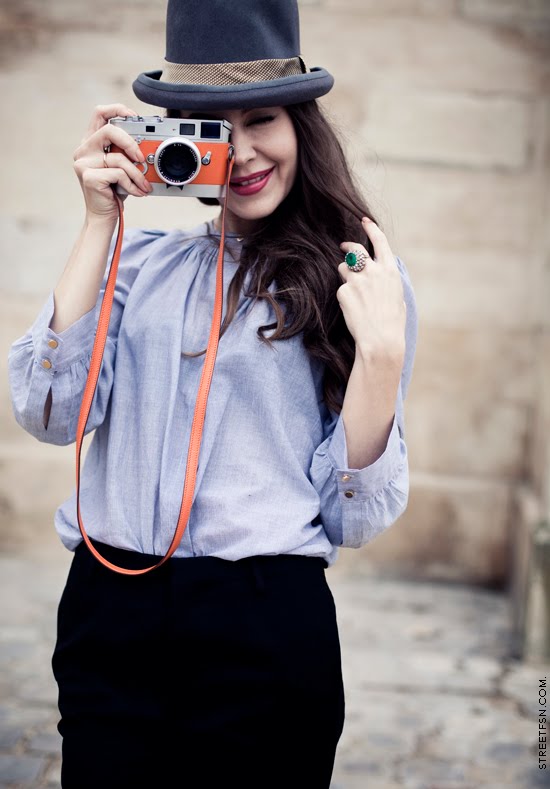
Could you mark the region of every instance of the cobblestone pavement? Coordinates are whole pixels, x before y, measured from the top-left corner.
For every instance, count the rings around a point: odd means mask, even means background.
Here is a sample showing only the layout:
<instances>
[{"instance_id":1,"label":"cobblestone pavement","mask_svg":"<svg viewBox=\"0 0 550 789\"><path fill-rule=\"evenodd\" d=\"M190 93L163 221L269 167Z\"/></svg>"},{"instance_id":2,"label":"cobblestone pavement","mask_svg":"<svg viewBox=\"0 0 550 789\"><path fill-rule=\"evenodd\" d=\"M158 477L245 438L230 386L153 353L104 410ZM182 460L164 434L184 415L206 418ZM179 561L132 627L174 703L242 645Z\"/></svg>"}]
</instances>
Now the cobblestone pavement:
<instances>
[{"instance_id":1,"label":"cobblestone pavement","mask_svg":"<svg viewBox=\"0 0 550 789\"><path fill-rule=\"evenodd\" d=\"M337 604L346 691L346 723L338 749L331 789L479 789L528 789L550 785L550 769L539 771L537 747L538 679L550 675L549 666L531 667L509 658L508 607L505 594L464 586L380 579L372 575L350 576L336 564L326 574ZM62 591L72 555L58 543L47 543L39 548L0 555L1 627L0 787L53 789L60 786L60 737L57 731L57 690L50 663L55 637L57 604Z\"/></svg>"}]
</instances>

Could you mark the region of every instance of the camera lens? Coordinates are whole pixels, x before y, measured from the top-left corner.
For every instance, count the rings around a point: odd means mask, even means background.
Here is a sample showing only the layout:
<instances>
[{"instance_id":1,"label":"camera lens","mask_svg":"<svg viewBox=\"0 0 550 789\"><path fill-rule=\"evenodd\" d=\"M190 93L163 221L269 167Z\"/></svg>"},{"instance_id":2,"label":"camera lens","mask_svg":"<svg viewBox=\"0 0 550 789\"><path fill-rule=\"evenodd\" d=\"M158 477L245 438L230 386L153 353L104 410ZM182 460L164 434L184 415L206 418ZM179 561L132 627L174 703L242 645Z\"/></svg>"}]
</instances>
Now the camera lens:
<instances>
[{"instance_id":1,"label":"camera lens","mask_svg":"<svg viewBox=\"0 0 550 789\"><path fill-rule=\"evenodd\" d=\"M168 144L160 150L156 164L159 174L165 181L176 184L182 184L192 179L196 173L199 165L199 161L193 149L187 144L183 142L174 142Z\"/></svg>"}]
</instances>

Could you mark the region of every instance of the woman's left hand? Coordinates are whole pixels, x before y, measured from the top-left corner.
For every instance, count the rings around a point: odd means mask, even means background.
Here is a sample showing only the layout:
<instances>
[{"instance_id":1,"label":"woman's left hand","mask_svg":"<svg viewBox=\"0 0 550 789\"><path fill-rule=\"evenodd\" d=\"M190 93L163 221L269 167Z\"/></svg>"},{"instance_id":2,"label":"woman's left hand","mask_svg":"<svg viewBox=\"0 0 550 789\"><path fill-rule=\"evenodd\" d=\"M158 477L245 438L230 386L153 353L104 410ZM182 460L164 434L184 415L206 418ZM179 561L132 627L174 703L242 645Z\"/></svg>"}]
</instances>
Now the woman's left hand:
<instances>
[{"instance_id":1,"label":"woman's left hand","mask_svg":"<svg viewBox=\"0 0 550 789\"><path fill-rule=\"evenodd\" d=\"M340 246L343 252L364 252L368 257L364 268L358 272L350 270L345 260L337 269L345 282L335 291L348 328L354 338L358 349L372 357L380 358L380 356L403 360L405 352L406 305L403 296L403 287L400 273L385 234L373 221L365 217L362 224L373 245L375 258L370 258L364 246L356 242L343 242Z\"/></svg>"}]
</instances>

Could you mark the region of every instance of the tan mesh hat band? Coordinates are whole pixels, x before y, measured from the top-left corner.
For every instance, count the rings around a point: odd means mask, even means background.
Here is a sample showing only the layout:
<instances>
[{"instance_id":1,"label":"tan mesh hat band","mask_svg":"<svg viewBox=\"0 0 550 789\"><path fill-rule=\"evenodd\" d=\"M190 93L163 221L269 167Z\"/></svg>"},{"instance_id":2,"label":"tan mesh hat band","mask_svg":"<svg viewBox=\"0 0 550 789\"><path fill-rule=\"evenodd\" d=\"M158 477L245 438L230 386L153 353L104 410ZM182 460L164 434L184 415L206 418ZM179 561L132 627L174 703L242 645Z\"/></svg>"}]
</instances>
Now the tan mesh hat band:
<instances>
[{"instance_id":1,"label":"tan mesh hat band","mask_svg":"<svg viewBox=\"0 0 550 789\"><path fill-rule=\"evenodd\" d=\"M258 60L246 62L207 64L181 64L165 61L166 67L162 73L162 81L171 83L194 84L200 84L216 86L258 82L277 79L301 74L308 71L302 58L299 56L294 58Z\"/></svg>"}]
</instances>

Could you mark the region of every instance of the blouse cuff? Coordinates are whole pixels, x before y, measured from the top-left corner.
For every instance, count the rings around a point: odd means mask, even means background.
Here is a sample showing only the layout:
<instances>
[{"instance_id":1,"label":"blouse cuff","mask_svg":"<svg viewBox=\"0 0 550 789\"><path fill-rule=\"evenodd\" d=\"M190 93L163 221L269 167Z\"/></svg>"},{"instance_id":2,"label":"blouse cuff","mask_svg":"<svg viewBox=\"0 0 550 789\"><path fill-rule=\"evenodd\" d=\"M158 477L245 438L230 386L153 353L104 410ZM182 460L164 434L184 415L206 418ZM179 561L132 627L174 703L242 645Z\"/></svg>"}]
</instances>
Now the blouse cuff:
<instances>
[{"instance_id":1,"label":"blouse cuff","mask_svg":"<svg viewBox=\"0 0 550 789\"><path fill-rule=\"evenodd\" d=\"M32 326L31 330L36 362L47 373L52 377L56 372L60 372L90 354L93 347L97 322L95 306L62 332L54 332L49 326L53 316L55 307L54 294L52 290Z\"/></svg>"},{"instance_id":2,"label":"blouse cuff","mask_svg":"<svg viewBox=\"0 0 550 789\"><path fill-rule=\"evenodd\" d=\"M333 433L327 453L336 475L339 497L343 503L357 501L366 501L383 489L396 477L406 458L406 450L404 445L401 441L397 417L395 413L384 452L373 463L361 469L353 469L348 467L348 456L343 417L340 413Z\"/></svg>"}]
</instances>

